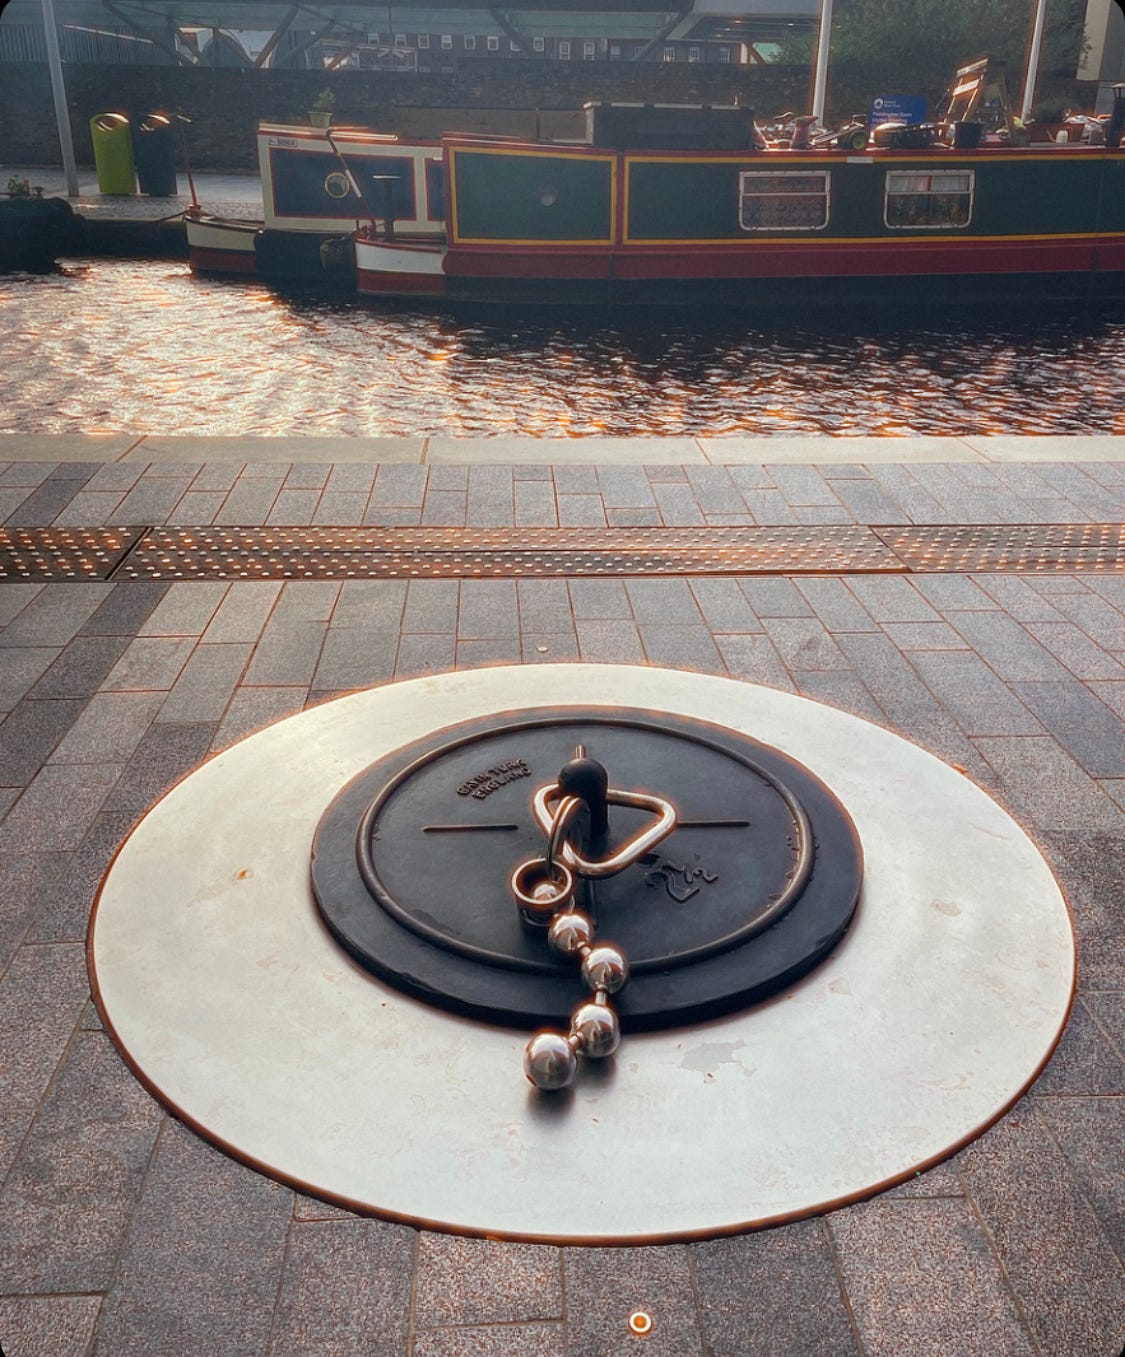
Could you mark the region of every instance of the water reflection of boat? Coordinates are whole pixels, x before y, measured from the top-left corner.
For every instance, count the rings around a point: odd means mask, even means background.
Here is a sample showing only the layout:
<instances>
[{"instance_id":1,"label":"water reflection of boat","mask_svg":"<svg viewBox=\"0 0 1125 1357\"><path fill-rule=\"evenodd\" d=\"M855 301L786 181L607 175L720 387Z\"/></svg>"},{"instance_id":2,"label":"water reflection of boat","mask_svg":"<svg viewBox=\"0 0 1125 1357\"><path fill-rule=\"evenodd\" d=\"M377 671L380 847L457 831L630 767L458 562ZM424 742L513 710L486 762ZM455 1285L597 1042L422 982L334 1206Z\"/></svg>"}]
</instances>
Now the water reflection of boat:
<instances>
[{"instance_id":1,"label":"water reflection of boat","mask_svg":"<svg viewBox=\"0 0 1125 1357\"><path fill-rule=\"evenodd\" d=\"M942 122L922 137L895 137L857 151L850 137L841 145L764 145L748 109L697 108L676 110L677 142L667 132L674 122L658 107L589 105L586 144L565 147L465 137L443 139L448 213L446 243L407 244L361 227L355 241L357 290L367 297L416 296L472 301L660 304L718 302L752 305L876 300L966 302L1000 294L1038 300L1125 297L1125 96L1122 88L1101 144L1020 145L1019 126L1007 110L984 98L991 88L986 62L960 72Z\"/></svg>"},{"instance_id":2,"label":"water reflection of boat","mask_svg":"<svg viewBox=\"0 0 1125 1357\"><path fill-rule=\"evenodd\" d=\"M334 241L347 248L330 248L326 255L350 276L350 239L360 222L384 215L388 184L393 215L404 239L434 239L443 237L445 207L440 145L433 143L404 143L395 136L357 128L318 128L264 124L259 128L258 147L263 199L263 218L255 220L218 216L193 206L185 217L190 266L200 272L255 274L273 278L324 279L322 246Z\"/></svg>"}]
</instances>

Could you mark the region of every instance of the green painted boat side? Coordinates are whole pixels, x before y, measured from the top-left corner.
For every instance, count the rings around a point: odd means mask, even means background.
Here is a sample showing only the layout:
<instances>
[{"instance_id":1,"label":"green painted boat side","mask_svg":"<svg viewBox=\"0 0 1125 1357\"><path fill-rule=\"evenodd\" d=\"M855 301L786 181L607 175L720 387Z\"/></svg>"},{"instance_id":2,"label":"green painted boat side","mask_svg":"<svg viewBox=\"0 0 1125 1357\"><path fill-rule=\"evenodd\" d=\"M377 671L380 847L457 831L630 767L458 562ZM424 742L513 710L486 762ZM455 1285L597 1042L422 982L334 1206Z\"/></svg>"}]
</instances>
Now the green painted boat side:
<instances>
[{"instance_id":1,"label":"green painted boat side","mask_svg":"<svg viewBox=\"0 0 1125 1357\"><path fill-rule=\"evenodd\" d=\"M833 154L721 153L632 153L548 152L521 146L453 147L447 151L453 210L451 244L456 247L530 247L553 244L639 246L797 240L908 240L921 234L917 229L886 225L886 177L889 172L971 174L972 210L968 223L927 228L926 234L975 239L1043 237L1125 232L1125 151L1087 147L1035 149L983 149L967 152ZM740 220L740 175L828 175L828 222L812 228L745 229Z\"/></svg>"},{"instance_id":2,"label":"green painted boat side","mask_svg":"<svg viewBox=\"0 0 1125 1357\"><path fill-rule=\"evenodd\" d=\"M967 227L942 227L943 233L984 237L1082 234L1096 229L1125 230L1125 155L1086 149L1069 154L1060 148L1040 155L1024 152L997 155L987 150L970 155L941 154L921 156L806 157L759 155L749 157L696 159L627 156L624 169L626 199L626 242L691 242L805 238L819 234L848 239L903 239L914 232L885 225L886 174L890 172L929 174L969 173L972 177L972 215ZM828 175L829 214L826 226L814 230L777 228L749 231L740 226L740 174Z\"/></svg>"},{"instance_id":3,"label":"green painted boat side","mask_svg":"<svg viewBox=\"0 0 1125 1357\"><path fill-rule=\"evenodd\" d=\"M614 235L617 158L611 154L592 155L580 152L550 153L489 147L476 149L450 148L449 157L452 208L451 217L452 242L457 244L490 243L611 245Z\"/></svg>"}]
</instances>

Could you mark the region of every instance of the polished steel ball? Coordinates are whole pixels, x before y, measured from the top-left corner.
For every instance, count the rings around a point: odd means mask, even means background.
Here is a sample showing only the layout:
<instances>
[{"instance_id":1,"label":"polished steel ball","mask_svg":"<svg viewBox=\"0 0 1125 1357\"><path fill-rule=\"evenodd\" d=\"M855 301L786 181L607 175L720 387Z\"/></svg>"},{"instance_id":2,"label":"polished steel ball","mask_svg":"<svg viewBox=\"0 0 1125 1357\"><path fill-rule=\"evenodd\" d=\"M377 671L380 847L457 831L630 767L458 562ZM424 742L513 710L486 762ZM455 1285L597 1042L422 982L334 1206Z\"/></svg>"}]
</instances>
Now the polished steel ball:
<instances>
[{"instance_id":1,"label":"polished steel ball","mask_svg":"<svg viewBox=\"0 0 1125 1357\"><path fill-rule=\"evenodd\" d=\"M572 1082L577 1068L577 1058L572 1045L565 1035L558 1032L544 1031L535 1035L526 1045L524 1059L524 1071L530 1082L539 1090L552 1091L564 1088Z\"/></svg>"},{"instance_id":2,"label":"polished steel ball","mask_svg":"<svg viewBox=\"0 0 1125 1357\"><path fill-rule=\"evenodd\" d=\"M628 964L625 957L617 948L607 945L600 945L591 949L583 959L581 969L583 980L592 989L614 994L625 984L629 974Z\"/></svg>"},{"instance_id":3,"label":"polished steel ball","mask_svg":"<svg viewBox=\"0 0 1125 1357\"><path fill-rule=\"evenodd\" d=\"M569 911L555 916L548 932L548 943L552 951L558 956L572 958L579 956L585 948L590 948L594 934L594 924L588 916L578 911Z\"/></svg>"},{"instance_id":4,"label":"polished steel ball","mask_svg":"<svg viewBox=\"0 0 1125 1357\"><path fill-rule=\"evenodd\" d=\"M593 1002L589 1002L576 1009L571 1018L571 1034L580 1042L582 1055L592 1058L601 1058L611 1055L618 1047L620 1040L620 1029L616 1013L606 1005Z\"/></svg>"}]
</instances>

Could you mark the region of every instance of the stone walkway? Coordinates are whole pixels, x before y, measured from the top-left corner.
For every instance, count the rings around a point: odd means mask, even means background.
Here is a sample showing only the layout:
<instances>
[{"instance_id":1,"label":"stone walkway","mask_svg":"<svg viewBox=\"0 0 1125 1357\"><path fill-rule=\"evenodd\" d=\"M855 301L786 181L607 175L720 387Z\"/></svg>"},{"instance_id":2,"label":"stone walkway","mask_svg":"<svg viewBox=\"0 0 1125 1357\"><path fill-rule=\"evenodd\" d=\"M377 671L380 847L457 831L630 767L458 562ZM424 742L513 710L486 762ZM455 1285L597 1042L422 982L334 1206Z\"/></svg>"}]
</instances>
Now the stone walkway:
<instances>
[{"instance_id":1,"label":"stone walkway","mask_svg":"<svg viewBox=\"0 0 1125 1357\"><path fill-rule=\"evenodd\" d=\"M0 585L0 1338L6 1357L376 1354L388 1357L618 1357L719 1357L1120 1357L1125 1330L1125 573L555 579L9 583ZM983 1137L912 1183L855 1206L768 1232L689 1245L603 1250L462 1239L346 1214L258 1176L205 1144L149 1098L123 1065L90 1003L83 942L92 897L117 845L153 801L208 756L264 724L351 689L458 667L570 660L658 664L715 673L803 693L891 728L966 771L1022 823L1054 866L1072 907L1081 948L1079 996L1063 1043L1029 1095ZM770 441L772 449L711 446L540 444L484 465L471 447L417 440L359 459L353 440L248 450L247 442L5 439L0 447L0 521L9 526L137 524L548 526L1115 522L1125 517L1125 440L962 440L890 453L889 440ZM638 1340L625 1326L636 1308L653 1315L653 1334Z\"/></svg>"}]
</instances>

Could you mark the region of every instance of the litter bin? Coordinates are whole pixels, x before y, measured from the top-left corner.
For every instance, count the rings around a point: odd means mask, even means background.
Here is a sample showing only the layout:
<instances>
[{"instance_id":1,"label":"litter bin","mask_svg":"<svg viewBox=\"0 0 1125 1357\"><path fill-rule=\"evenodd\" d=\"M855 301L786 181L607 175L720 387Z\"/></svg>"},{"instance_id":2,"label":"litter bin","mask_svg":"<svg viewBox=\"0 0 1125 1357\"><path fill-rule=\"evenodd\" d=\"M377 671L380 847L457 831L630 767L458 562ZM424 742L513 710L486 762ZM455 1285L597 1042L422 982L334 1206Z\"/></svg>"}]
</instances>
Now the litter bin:
<instances>
[{"instance_id":1,"label":"litter bin","mask_svg":"<svg viewBox=\"0 0 1125 1357\"><path fill-rule=\"evenodd\" d=\"M178 191L175 163L174 128L172 120L164 114L147 113L135 123L132 130L133 149L140 194L161 197L175 196Z\"/></svg>"},{"instance_id":2,"label":"litter bin","mask_svg":"<svg viewBox=\"0 0 1125 1357\"><path fill-rule=\"evenodd\" d=\"M90 123L99 191L109 195L132 195L136 192L135 171L128 117L119 113L98 113L91 118Z\"/></svg>"}]
</instances>

